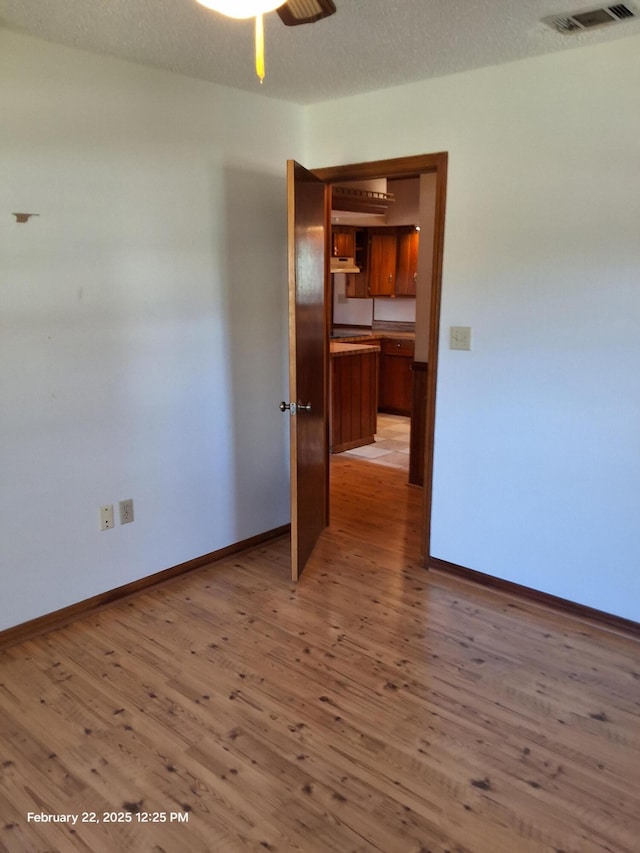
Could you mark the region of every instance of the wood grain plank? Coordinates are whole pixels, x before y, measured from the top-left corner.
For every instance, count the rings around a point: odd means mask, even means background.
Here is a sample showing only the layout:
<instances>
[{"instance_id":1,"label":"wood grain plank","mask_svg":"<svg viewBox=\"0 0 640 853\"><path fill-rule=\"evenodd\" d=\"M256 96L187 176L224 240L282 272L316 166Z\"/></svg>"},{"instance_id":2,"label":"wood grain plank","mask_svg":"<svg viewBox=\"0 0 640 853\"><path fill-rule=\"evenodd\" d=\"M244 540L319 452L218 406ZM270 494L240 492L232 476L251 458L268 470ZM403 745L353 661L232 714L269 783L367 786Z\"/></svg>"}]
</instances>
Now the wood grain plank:
<instances>
[{"instance_id":1,"label":"wood grain plank","mask_svg":"<svg viewBox=\"0 0 640 853\"><path fill-rule=\"evenodd\" d=\"M299 584L290 582L287 538L262 544L0 654L0 850L22 851L244 851L470 853L636 853L640 831L640 645L638 640L511 595L420 567L420 491L405 485L403 472L336 456L332 463L333 515ZM55 814L124 810L131 823L68 826L27 822L28 811ZM188 815L188 823L141 824L136 815L146 810Z\"/></svg>"}]
</instances>

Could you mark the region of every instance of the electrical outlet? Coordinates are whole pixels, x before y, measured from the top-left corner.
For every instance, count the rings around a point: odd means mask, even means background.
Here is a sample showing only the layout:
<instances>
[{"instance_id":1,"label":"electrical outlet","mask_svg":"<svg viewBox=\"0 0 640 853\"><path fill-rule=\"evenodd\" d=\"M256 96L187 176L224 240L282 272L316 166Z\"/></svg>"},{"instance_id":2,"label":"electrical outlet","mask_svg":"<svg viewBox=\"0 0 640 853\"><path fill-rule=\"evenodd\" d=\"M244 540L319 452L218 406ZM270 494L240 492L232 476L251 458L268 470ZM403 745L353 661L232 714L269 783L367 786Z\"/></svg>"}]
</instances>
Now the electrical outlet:
<instances>
[{"instance_id":1,"label":"electrical outlet","mask_svg":"<svg viewBox=\"0 0 640 853\"><path fill-rule=\"evenodd\" d=\"M452 326L450 329L450 349L455 350L460 350L471 351L471 327L463 326Z\"/></svg>"},{"instance_id":2,"label":"electrical outlet","mask_svg":"<svg viewBox=\"0 0 640 853\"><path fill-rule=\"evenodd\" d=\"M110 529L114 527L114 512L113 505L105 505L100 508L100 528L102 531Z\"/></svg>"},{"instance_id":3,"label":"electrical outlet","mask_svg":"<svg viewBox=\"0 0 640 853\"><path fill-rule=\"evenodd\" d=\"M128 499L119 502L119 509L120 523L121 525L134 522L133 499Z\"/></svg>"}]
</instances>

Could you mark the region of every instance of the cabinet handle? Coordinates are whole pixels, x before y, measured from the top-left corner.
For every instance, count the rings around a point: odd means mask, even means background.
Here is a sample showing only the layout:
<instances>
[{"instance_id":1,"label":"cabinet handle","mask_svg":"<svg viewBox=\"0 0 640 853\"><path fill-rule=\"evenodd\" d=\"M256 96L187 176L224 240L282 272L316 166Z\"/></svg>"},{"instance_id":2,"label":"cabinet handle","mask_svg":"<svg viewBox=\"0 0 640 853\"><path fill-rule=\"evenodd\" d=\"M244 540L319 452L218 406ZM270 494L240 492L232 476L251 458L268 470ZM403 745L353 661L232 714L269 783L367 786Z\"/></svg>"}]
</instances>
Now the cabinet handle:
<instances>
[{"instance_id":1,"label":"cabinet handle","mask_svg":"<svg viewBox=\"0 0 640 853\"><path fill-rule=\"evenodd\" d=\"M391 274L389 274L388 278L388 282L391 283L392 283L393 279L393 275Z\"/></svg>"}]
</instances>

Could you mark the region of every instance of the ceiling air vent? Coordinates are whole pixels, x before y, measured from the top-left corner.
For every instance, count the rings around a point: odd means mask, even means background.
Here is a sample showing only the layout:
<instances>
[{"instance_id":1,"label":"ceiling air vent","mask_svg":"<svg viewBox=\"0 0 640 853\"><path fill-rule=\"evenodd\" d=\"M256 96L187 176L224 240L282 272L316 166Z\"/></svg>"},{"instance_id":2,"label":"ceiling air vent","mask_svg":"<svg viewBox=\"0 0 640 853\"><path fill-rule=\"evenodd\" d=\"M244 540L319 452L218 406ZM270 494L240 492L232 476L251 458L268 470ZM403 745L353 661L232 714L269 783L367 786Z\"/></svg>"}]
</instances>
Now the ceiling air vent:
<instances>
[{"instance_id":1,"label":"ceiling air vent","mask_svg":"<svg viewBox=\"0 0 640 853\"><path fill-rule=\"evenodd\" d=\"M635 17L635 13L628 7L623 4L620 4L608 7L609 12L617 18L619 19L630 18Z\"/></svg>"},{"instance_id":2,"label":"ceiling air vent","mask_svg":"<svg viewBox=\"0 0 640 853\"><path fill-rule=\"evenodd\" d=\"M627 20L637 19L638 15L635 9L630 4L618 4L579 12L563 16L554 16L543 20L554 29L563 34L580 32L616 23L621 23Z\"/></svg>"}]
</instances>

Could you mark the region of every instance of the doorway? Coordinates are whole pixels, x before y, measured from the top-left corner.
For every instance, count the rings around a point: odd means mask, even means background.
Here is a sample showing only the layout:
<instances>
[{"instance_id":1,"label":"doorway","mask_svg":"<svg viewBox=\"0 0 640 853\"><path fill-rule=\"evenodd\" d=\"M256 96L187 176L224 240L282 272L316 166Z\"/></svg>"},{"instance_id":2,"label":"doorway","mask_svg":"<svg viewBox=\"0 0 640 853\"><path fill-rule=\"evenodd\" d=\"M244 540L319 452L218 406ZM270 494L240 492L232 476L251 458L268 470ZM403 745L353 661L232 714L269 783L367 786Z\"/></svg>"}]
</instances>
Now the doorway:
<instances>
[{"instance_id":1,"label":"doorway","mask_svg":"<svg viewBox=\"0 0 640 853\"><path fill-rule=\"evenodd\" d=\"M432 174L435 178L435 192L433 234L429 292L417 295L416 312L416 352L413 421L421 434L416 451L423 460L423 491L421 533L421 558L426 566L430 553L430 541L436 384L443 256L448 153L439 153L314 169L313 174L328 184L351 181L363 181L384 178L412 178Z\"/></svg>"}]
</instances>

